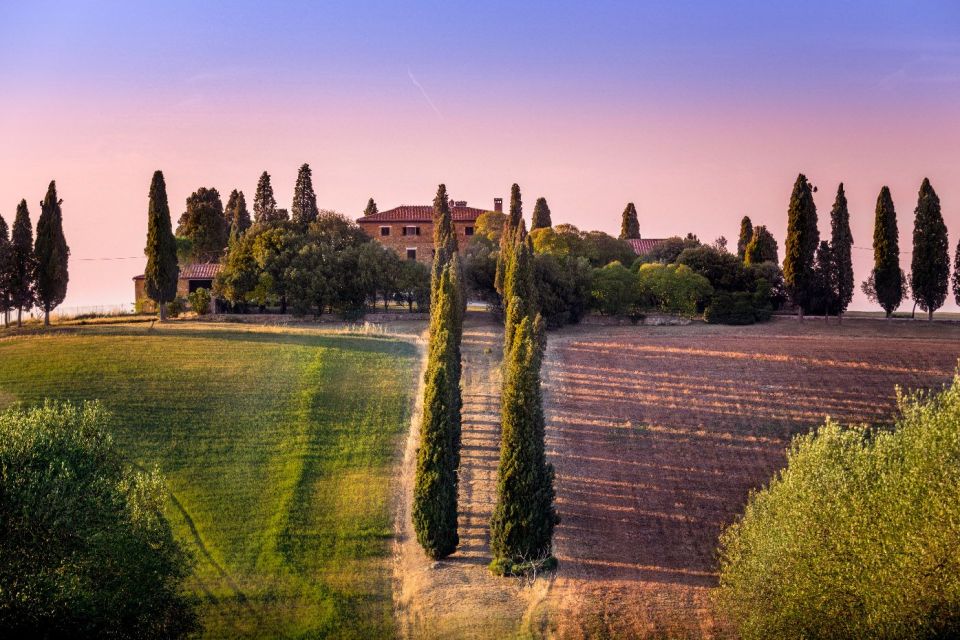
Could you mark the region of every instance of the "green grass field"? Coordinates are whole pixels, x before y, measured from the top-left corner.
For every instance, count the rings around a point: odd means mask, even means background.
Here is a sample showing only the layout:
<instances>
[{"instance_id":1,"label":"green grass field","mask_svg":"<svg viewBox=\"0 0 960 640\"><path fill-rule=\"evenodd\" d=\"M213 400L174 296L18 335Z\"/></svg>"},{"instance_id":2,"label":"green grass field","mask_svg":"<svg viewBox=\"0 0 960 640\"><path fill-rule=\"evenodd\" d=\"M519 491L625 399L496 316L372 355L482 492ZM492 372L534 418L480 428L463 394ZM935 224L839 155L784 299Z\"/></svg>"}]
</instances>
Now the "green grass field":
<instances>
[{"instance_id":1,"label":"green grass field","mask_svg":"<svg viewBox=\"0 0 960 640\"><path fill-rule=\"evenodd\" d=\"M189 325L149 330L144 324L80 329L0 340L0 407L18 401L30 404L46 399L100 399L115 415L114 431L117 442L135 464L162 469L171 492L169 516L177 536L194 551L197 563L190 585L202 602L202 617L208 637L246 636L367 638L392 637L390 484L401 434L408 423L417 368L414 346L385 338Z\"/></svg>"}]
</instances>

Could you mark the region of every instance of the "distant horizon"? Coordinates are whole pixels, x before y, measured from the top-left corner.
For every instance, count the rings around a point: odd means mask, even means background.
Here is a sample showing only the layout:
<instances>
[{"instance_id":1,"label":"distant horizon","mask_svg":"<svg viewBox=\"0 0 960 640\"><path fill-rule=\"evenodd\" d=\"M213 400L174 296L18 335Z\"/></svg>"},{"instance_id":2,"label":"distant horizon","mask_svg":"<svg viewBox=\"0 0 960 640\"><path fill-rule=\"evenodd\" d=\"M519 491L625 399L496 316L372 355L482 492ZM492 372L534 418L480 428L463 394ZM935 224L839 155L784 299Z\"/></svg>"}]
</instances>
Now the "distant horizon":
<instances>
[{"instance_id":1,"label":"distant horizon","mask_svg":"<svg viewBox=\"0 0 960 640\"><path fill-rule=\"evenodd\" d=\"M485 209L519 183L528 222L536 197L547 197L556 222L617 234L625 203L636 202L642 237L695 234L706 244L723 234L733 248L743 214L774 232L783 259L787 204L798 172L813 182L822 238L829 236L829 215L838 183L844 182L850 206L857 290L851 310L877 310L858 289L872 266L873 216L879 188L889 185L897 208L902 267L909 272L914 208L922 179L929 176L942 201L952 260L960 234L960 37L960 6L950 2L813 2L799 9L743 0L723 6L693 0L670 5L621 3L462 7L382 3L318 8L308 3L144 6L47 2L0 6L0 74L9 99L0 104L0 214L11 225L18 201L26 198L35 225L48 181L57 180L71 260L66 308L132 303L132 278L143 270L148 186L154 169L164 170L174 225L189 194L201 186L216 187L224 198L236 187L252 201L259 172L270 171L279 206L289 208L298 165L310 163L319 205L357 219L371 196L381 209L431 202L438 183L444 182L454 198ZM951 290L944 311L957 311Z\"/></svg>"}]
</instances>

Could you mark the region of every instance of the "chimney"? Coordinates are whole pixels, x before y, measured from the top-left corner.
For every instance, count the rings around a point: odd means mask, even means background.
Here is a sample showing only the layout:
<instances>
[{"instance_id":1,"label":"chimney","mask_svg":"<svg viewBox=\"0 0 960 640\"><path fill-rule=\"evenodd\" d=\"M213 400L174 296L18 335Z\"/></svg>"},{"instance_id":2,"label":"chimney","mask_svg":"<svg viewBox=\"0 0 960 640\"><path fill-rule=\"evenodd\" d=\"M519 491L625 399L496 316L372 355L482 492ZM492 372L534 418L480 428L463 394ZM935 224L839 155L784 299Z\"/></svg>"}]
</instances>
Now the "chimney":
<instances>
[{"instance_id":1,"label":"chimney","mask_svg":"<svg viewBox=\"0 0 960 640\"><path fill-rule=\"evenodd\" d=\"M498 197L494 199L494 211L498 213L503 213L503 199Z\"/></svg>"}]
</instances>

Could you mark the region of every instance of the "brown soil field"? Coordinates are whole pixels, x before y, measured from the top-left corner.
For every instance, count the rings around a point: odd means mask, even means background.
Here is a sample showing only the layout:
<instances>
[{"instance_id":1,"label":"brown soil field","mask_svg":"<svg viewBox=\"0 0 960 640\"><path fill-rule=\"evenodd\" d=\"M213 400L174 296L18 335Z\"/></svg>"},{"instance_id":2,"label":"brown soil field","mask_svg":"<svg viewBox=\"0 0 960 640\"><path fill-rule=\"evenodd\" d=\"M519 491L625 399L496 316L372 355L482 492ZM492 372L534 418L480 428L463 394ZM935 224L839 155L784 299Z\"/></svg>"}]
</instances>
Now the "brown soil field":
<instances>
[{"instance_id":1,"label":"brown soil field","mask_svg":"<svg viewBox=\"0 0 960 640\"><path fill-rule=\"evenodd\" d=\"M762 487L783 464L789 437L822 423L827 415L843 423L886 423L895 409L895 387L930 390L950 381L960 356L960 325L847 321L841 326L816 320L781 319L747 328L722 326L571 328L550 336L544 381L546 386L548 453L557 470L557 507L562 519L554 540L560 567L548 597L548 636L567 638L711 638L732 635L711 605L710 591L717 584L716 545L719 534L741 512L751 489Z\"/></svg>"},{"instance_id":2,"label":"brown soil field","mask_svg":"<svg viewBox=\"0 0 960 640\"><path fill-rule=\"evenodd\" d=\"M543 377L547 412L547 451L556 469L557 508L562 519L554 538L559 572L530 586L492 576L485 567L490 560L488 523L493 504L499 441L499 367L502 333L497 325L479 315L469 318L464 337L464 412L460 504L461 549L439 564L425 559L410 530L409 501L418 422L415 414L398 495L395 598L401 633L407 638L492 638L525 637L580 638L718 638L733 634L711 605L711 590L716 586L716 543L721 530L741 512L751 489L761 488L784 462L788 438L822 423L828 415L842 422L886 422L895 408L895 387L929 390L950 381L960 356L960 325L850 320L840 326L817 320L778 319L760 326L728 327L697 324L681 327L572 327L550 334Z\"/></svg>"}]
</instances>

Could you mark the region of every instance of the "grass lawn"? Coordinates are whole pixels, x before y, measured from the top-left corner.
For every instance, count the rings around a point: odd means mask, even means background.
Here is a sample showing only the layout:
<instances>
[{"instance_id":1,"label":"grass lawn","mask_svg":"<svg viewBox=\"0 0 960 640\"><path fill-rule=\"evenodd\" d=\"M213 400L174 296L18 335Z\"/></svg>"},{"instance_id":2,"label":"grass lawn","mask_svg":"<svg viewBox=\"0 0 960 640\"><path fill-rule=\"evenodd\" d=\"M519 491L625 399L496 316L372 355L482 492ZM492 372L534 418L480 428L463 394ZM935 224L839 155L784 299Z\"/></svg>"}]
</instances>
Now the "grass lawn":
<instances>
[{"instance_id":1,"label":"grass lawn","mask_svg":"<svg viewBox=\"0 0 960 640\"><path fill-rule=\"evenodd\" d=\"M177 536L195 552L196 566L190 585L202 602L202 617L208 637L307 637L376 638L393 636L390 553L392 530L389 496L400 436L408 423L417 368L415 347L407 343L383 338L188 324L151 330L142 324L83 328L0 340L0 407L19 400L30 405L46 399L100 399L115 415L115 439L135 464L162 469L171 492L169 516Z\"/></svg>"}]
</instances>

